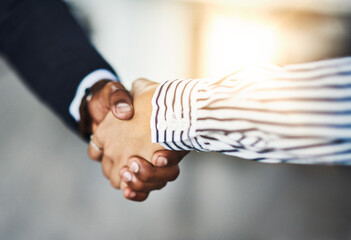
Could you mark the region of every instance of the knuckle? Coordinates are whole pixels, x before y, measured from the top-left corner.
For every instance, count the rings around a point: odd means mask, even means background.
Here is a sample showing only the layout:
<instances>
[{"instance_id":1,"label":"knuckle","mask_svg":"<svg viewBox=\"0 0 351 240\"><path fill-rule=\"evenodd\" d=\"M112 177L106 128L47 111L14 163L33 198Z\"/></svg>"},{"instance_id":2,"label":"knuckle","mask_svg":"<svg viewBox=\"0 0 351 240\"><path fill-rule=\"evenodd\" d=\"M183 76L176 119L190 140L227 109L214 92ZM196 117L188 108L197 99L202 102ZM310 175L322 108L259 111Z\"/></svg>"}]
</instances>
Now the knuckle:
<instances>
[{"instance_id":1,"label":"knuckle","mask_svg":"<svg viewBox=\"0 0 351 240\"><path fill-rule=\"evenodd\" d=\"M119 89L124 89L124 87L120 82L116 81L112 81L106 84L106 86L112 90Z\"/></svg>"},{"instance_id":2,"label":"knuckle","mask_svg":"<svg viewBox=\"0 0 351 240\"><path fill-rule=\"evenodd\" d=\"M94 132L93 137L93 139L94 143L98 145L98 146L102 148L103 146L102 141L99 139L104 139L105 132L104 134L103 128L99 128Z\"/></svg>"},{"instance_id":3,"label":"knuckle","mask_svg":"<svg viewBox=\"0 0 351 240\"><path fill-rule=\"evenodd\" d=\"M90 147L89 147L87 151L88 155L91 160L95 160L96 161L97 160L97 156L93 154L93 153Z\"/></svg>"},{"instance_id":4,"label":"knuckle","mask_svg":"<svg viewBox=\"0 0 351 240\"><path fill-rule=\"evenodd\" d=\"M89 158L95 161L101 161L102 155L100 152L93 151L95 150L93 149L92 148L89 144L89 146L87 150Z\"/></svg>"},{"instance_id":5,"label":"knuckle","mask_svg":"<svg viewBox=\"0 0 351 240\"><path fill-rule=\"evenodd\" d=\"M114 103L121 99L124 99L129 97L129 93L125 90L120 88L116 88L111 94L109 97L110 103Z\"/></svg>"},{"instance_id":6,"label":"knuckle","mask_svg":"<svg viewBox=\"0 0 351 240\"><path fill-rule=\"evenodd\" d=\"M110 159L114 159L114 157L119 159L121 157L117 156L114 156L113 152L114 153L112 148L108 147L102 150L105 152L103 153L105 157L109 159L111 161Z\"/></svg>"},{"instance_id":7,"label":"knuckle","mask_svg":"<svg viewBox=\"0 0 351 240\"><path fill-rule=\"evenodd\" d=\"M139 78L135 80L134 80L132 84L132 88L135 88L143 82L145 80L143 78Z\"/></svg>"},{"instance_id":8,"label":"knuckle","mask_svg":"<svg viewBox=\"0 0 351 240\"><path fill-rule=\"evenodd\" d=\"M177 165L174 169L173 173L171 174L170 179L169 181L173 181L177 179L180 173L180 170L178 166Z\"/></svg>"}]
</instances>

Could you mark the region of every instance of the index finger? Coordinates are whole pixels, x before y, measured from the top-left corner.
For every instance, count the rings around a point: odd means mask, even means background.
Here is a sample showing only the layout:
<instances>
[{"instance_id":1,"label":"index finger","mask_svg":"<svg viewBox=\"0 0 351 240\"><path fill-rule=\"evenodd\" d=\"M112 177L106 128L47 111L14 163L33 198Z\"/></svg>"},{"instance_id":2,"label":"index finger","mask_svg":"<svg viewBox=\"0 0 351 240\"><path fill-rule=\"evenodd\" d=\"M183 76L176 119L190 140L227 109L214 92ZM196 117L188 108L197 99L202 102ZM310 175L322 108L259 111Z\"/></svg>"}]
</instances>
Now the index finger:
<instances>
[{"instance_id":1,"label":"index finger","mask_svg":"<svg viewBox=\"0 0 351 240\"><path fill-rule=\"evenodd\" d=\"M137 156L133 156L128 160L128 164L127 164L129 168L134 174L137 178L144 182L166 182L175 180L178 176L180 171L178 165L171 166L167 167L158 167L154 166L149 162L146 160L142 158ZM137 166L138 164L138 167L134 167L136 162ZM131 165L133 164L134 166Z\"/></svg>"}]
</instances>

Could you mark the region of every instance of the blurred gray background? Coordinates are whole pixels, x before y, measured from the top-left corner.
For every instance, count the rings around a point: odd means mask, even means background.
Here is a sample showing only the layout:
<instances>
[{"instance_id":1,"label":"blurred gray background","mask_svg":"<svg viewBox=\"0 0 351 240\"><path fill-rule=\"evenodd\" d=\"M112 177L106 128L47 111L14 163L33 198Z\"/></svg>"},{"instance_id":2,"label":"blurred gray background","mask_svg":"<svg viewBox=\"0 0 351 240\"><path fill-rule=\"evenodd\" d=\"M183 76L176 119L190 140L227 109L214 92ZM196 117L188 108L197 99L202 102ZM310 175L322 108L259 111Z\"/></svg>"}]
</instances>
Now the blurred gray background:
<instances>
[{"instance_id":1,"label":"blurred gray background","mask_svg":"<svg viewBox=\"0 0 351 240\"><path fill-rule=\"evenodd\" d=\"M263 164L216 154L190 153L181 164L181 176L161 191L152 193L148 200L142 203L136 203L125 200L120 191L114 190L104 178L99 164L89 160L86 151L86 144L66 128L52 113L29 92L12 69L1 59L0 64L0 239L168 239L219 239L280 240L313 239L320 240L351 239L351 168L338 166L305 166L281 164ZM293 63L351 54L351 5L349 1L234 1L220 1L110 0L70 1L73 11L84 26L99 50L116 69L127 87L136 77L146 77L159 81L182 77L199 77L224 73L234 67L227 61L220 62L220 67L208 70L208 58L216 58L218 42L208 44L207 39L212 39L214 18L222 15L235 22L240 14L240 21L260 22L263 17L277 29L278 39L274 53L265 59L278 64ZM229 46L225 46L223 53L219 54L232 54ZM237 32L229 27L227 32Z\"/></svg>"}]
</instances>

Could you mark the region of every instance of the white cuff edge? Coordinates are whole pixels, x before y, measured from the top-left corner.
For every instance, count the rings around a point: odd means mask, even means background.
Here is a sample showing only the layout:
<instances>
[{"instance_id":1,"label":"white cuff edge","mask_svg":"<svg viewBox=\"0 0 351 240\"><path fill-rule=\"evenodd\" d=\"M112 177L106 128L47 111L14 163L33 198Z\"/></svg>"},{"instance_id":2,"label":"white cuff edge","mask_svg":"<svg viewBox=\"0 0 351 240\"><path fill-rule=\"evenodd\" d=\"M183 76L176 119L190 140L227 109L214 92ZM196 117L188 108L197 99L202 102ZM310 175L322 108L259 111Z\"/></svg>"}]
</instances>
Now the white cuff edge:
<instances>
[{"instance_id":1,"label":"white cuff edge","mask_svg":"<svg viewBox=\"0 0 351 240\"><path fill-rule=\"evenodd\" d=\"M114 81L118 81L117 76L108 70L104 69L99 69L94 71L89 74L84 78L83 79L78 86L77 89L76 93L69 107L69 111L73 118L78 122L80 118L79 108L86 89L90 87L97 82L103 79L106 79Z\"/></svg>"}]
</instances>

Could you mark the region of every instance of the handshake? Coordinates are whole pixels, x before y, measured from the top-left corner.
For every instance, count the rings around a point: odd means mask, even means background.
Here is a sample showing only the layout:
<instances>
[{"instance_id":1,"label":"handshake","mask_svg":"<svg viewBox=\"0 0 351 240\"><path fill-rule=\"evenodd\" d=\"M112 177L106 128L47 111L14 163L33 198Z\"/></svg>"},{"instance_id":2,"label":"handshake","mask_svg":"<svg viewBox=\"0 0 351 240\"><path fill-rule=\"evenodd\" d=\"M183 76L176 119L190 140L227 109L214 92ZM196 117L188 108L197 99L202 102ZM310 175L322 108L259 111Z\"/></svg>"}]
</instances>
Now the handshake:
<instances>
[{"instance_id":1,"label":"handshake","mask_svg":"<svg viewBox=\"0 0 351 240\"><path fill-rule=\"evenodd\" d=\"M88 153L91 159L101 162L102 170L104 175L110 182L113 187L122 190L125 198L136 201L142 201L146 199L151 191L163 188L168 182L176 179L179 174L178 162L186 155L187 151L169 151L164 149L160 144L151 142L150 120L152 111L151 101L158 84L145 79L139 79L134 82L130 94L133 98L134 111L131 106L128 94L119 82L111 82L107 84L91 98L88 109L92 118L92 130L93 134L88 149ZM119 100L124 97L125 101L115 104Z\"/></svg>"},{"instance_id":2,"label":"handshake","mask_svg":"<svg viewBox=\"0 0 351 240\"><path fill-rule=\"evenodd\" d=\"M284 68L251 67L245 68L221 79L176 79L159 84L143 79L135 80L131 92L134 102L134 111L128 107L132 105L130 96L119 82L110 82L100 91L92 97L89 103L93 136L89 146L89 154L92 159L101 161L104 174L115 188L122 189L125 197L132 200L141 201L146 199L150 191L164 187L168 181L176 179L179 173L178 162L191 150L206 152L212 151L250 160L269 163L330 164L350 164L351 145L350 140L350 105L344 103L351 99L351 92L347 87L351 79L350 68L350 58L329 61L342 64L346 61L344 77L338 68L330 67L328 74L319 80L312 81L308 78L302 77L288 67ZM319 74L319 68L310 68L311 76ZM326 61L317 64L325 64L330 62ZM341 78L336 83L335 77Z\"/></svg>"}]
</instances>

